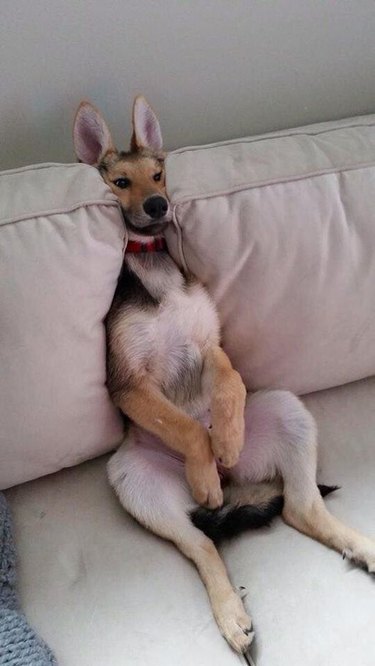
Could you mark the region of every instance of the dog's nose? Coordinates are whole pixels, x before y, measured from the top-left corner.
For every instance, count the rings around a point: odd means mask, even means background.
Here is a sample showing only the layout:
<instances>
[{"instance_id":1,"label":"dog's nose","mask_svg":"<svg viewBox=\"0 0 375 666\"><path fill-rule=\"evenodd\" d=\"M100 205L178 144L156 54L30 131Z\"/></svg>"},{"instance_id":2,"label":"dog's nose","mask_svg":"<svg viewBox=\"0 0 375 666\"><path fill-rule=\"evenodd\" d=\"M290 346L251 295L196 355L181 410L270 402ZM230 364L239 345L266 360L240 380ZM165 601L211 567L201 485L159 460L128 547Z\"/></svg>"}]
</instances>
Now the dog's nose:
<instances>
[{"instance_id":1,"label":"dog's nose","mask_svg":"<svg viewBox=\"0 0 375 666\"><path fill-rule=\"evenodd\" d=\"M163 197L159 196L151 196L144 202L143 207L145 213L154 219L159 219L167 213L168 209L168 204L167 200Z\"/></svg>"}]
</instances>

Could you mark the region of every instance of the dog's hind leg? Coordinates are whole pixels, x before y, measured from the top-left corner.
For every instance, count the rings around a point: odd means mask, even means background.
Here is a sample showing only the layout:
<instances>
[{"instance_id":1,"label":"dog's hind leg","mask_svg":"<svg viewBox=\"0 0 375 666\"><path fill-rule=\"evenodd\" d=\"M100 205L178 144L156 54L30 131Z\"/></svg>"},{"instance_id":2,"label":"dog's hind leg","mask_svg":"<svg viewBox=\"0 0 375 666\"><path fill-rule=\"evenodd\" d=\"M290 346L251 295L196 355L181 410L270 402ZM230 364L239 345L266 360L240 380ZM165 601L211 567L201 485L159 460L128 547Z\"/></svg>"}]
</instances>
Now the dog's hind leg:
<instances>
[{"instance_id":1,"label":"dog's hind leg","mask_svg":"<svg viewBox=\"0 0 375 666\"><path fill-rule=\"evenodd\" d=\"M161 451L142 445L143 437L152 437L133 429L129 442L123 445L111 458L108 464L109 479L123 505L132 516L144 526L156 534L174 543L184 555L194 562L206 587L215 619L222 634L234 649L239 652L246 651L252 640L251 620L245 610L241 599L231 585L224 565L212 541L193 525L189 516L191 509L196 506L191 497L184 475L183 462Z\"/></svg>"},{"instance_id":2,"label":"dog's hind leg","mask_svg":"<svg viewBox=\"0 0 375 666\"><path fill-rule=\"evenodd\" d=\"M317 453L317 434L315 422L312 416L297 397L286 391L270 391L256 394L249 399L245 412L246 428L246 444L237 466L231 471L236 481L248 478L254 481L270 478L278 474L282 477L284 488L284 502L283 517L285 522L307 535L342 553L371 572L375 574L375 543L371 540L347 526L330 514L325 505L316 483Z\"/></svg>"}]
</instances>

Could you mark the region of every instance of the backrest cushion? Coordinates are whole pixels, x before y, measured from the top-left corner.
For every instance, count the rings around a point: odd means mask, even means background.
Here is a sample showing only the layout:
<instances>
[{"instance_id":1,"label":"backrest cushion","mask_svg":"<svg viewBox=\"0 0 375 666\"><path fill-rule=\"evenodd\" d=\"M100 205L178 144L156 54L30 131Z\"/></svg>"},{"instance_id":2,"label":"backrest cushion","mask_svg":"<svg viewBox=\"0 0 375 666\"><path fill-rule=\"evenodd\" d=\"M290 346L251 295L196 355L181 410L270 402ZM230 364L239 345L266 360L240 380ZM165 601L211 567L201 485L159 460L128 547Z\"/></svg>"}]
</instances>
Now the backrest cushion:
<instances>
[{"instance_id":1,"label":"backrest cushion","mask_svg":"<svg viewBox=\"0 0 375 666\"><path fill-rule=\"evenodd\" d=\"M121 420L111 403L105 385L105 333L103 321L111 303L122 261L124 238L122 219L115 198L94 168L78 164L66 165L42 165L0 173L0 489L53 472L109 450L121 440L122 432Z\"/></svg>"},{"instance_id":2,"label":"backrest cushion","mask_svg":"<svg viewBox=\"0 0 375 666\"><path fill-rule=\"evenodd\" d=\"M304 394L375 374L375 116L366 116L202 147L186 148L170 154L167 161L167 185L174 212L174 224L167 233L170 251L179 263L194 273L206 284L218 307L221 319L223 344L250 389L280 386Z\"/></svg>"}]
</instances>

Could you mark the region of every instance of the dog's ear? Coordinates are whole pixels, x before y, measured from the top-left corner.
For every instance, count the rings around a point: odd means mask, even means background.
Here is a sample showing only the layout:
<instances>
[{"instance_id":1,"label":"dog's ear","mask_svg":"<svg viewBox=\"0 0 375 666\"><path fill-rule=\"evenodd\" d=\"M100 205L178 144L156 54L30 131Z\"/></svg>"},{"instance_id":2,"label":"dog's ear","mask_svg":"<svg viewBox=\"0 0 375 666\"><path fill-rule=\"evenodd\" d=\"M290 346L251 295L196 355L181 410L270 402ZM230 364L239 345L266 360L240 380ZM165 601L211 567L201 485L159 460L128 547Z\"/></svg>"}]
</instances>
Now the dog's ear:
<instances>
[{"instance_id":1,"label":"dog's ear","mask_svg":"<svg viewBox=\"0 0 375 666\"><path fill-rule=\"evenodd\" d=\"M134 101L132 118L133 128L133 133L131 141L131 150L136 151L146 147L156 152L162 150L162 138L160 126L157 118L154 112L146 100L143 96L137 96Z\"/></svg>"},{"instance_id":2,"label":"dog's ear","mask_svg":"<svg viewBox=\"0 0 375 666\"><path fill-rule=\"evenodd\" d=\"M73 139L76 156L81 162L92 165L97 166L100 162L106 153L115 150L110 133L106 124L99 111L89 102L83 101L79 106L75 117L73 129Z\"/></svg>"}]
</instances>

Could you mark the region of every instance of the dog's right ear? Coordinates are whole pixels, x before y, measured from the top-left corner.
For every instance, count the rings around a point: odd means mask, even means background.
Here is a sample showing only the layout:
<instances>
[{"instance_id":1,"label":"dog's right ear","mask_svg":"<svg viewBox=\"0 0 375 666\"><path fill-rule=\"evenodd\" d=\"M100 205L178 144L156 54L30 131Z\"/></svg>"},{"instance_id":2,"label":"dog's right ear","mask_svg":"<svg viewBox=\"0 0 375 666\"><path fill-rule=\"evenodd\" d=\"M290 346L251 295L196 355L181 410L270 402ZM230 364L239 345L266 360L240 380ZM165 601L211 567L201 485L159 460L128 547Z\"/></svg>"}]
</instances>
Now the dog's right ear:
<instances>
[{"instance_id":1,"label":"dog's right ear","mask_svg":"<svg viewBox=\"0 0 375 666\"><path fill-rule=\"evenodd\" d=\"M106 124L99 111L89 102L83 101L79 106L75 117L73 129L73 139L75 152L79 160L84 163L96 166L100 163L105 154L115 150L110 133Z\"/></svg>"},{"instance_id":2,"label":"dog's right ear","mask_svg":"<svg viewBox=\"0 0 375 666\"><path fill-rule=\"evenodd\" d=\"M160 126L156 115L144 97L140 95L135 98L133 106L132 122L133 126L133 134L131 140L131 151L137 151L146 148L156 152L162 151L162 144L163 144Z\"/></svg>"}]
</instances>

